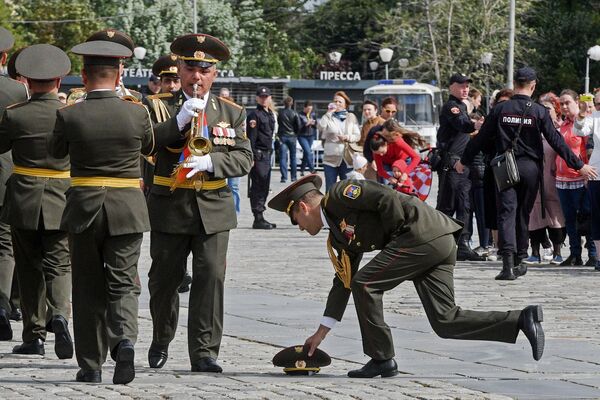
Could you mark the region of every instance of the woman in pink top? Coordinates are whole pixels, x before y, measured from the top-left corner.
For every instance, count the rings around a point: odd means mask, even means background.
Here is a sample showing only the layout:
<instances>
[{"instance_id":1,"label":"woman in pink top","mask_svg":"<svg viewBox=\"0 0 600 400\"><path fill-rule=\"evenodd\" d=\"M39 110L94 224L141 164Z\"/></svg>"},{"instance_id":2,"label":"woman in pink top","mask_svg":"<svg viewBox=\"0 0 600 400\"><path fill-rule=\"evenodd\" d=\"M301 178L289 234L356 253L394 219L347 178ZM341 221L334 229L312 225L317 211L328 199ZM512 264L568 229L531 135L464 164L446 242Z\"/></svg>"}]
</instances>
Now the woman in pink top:
<instances>
[{"instance_id":1,"label":"woman in pink top","mask_svg":"<svg viewBox=\"0 0 600 400\"><path fill-rule=\"evenodd\" d=\"M370 144L373 151L374 160L377 166L377 174L386 181L397 187L398 190L407 193L414 193L414 187L409 176L421 161L420 154L412 148L422 146L426 143L417 133L405 130L396 120L390 119L384 123L383 128L380 134L376 134Z\"/></svg>"},{"instance_id":2,"label":"woman in pink top","mask_svg":"<svg viewBox=\"0 0 600 400\"><path fill-rule=\"evenodd\" d=\"M562 158L556 157L556 186L565 220L566 229L569 239L570 255L560 266L583 265L581 239L576 227L577 211L590 215L590 203L585 180L578 172L568 167ZM585 146L586 138L578 136L573 132L573 124L578 116L579 108L577 101L577 93L569 89L564 89L560 95L561 112L565 118L559 130L565 141L572 151L587 163ZM589 257L586 266L595 266L597 260L595 247L590 236L586 236L586 245Z\"/></svg>"}]
</instances>

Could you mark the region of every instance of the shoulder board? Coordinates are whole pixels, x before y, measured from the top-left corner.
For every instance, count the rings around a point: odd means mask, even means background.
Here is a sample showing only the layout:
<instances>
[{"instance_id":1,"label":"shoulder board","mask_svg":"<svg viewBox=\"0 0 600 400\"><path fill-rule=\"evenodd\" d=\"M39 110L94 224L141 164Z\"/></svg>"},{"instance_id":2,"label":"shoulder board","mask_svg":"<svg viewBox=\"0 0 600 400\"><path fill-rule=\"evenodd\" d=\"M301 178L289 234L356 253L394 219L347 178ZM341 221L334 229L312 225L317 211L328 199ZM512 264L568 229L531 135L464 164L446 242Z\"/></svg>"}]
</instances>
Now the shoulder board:
<instances>
[{"instance_id":1,"label":"shoulder board","mask_svg":"<svg viewBox=\"0 0 600 400\"><path fill-rule=\"evenodd\" d=\"M219 96L216 97L221 101L231 105L237 108L242 109L243 107L232 101Z\"/></svg>"},{"instance_id":2,"label":"shoulder board","mask_svg":"<svg viewBox=\"0 0 600 400\"><path fill-rule=\"evenodd\" d=\"M173 94L171 93L160 93L158 94L150 95L146 97L147 99L151 100L155 99L168 98L173 97Z\"/></svg>"},{"instance_id":3,"label":"shoulder board","mask_svg":"<svg viewBox=\"0 0 600 400\"><path fill-rule=\"evenodd\" d=\"M8 109L16 108L16 107L24 105L28 103L28 101L23 101L25 102L21 102L13 104L10 105L5 108L5 109L9 110Z\"/></svg>"},{"instance_id":4,"label":"shoulder board","mask_svg":"<svg viewBox=\"0 0 600 400\"><path fill-rule=\"evenodd\" d=\"M140 101L132 95L131 96L135 99L133 99L130 97L117 97L121 100L125 102L133 104L138 105L145 107L145 105Z\"/></svg>"}]
</instances>

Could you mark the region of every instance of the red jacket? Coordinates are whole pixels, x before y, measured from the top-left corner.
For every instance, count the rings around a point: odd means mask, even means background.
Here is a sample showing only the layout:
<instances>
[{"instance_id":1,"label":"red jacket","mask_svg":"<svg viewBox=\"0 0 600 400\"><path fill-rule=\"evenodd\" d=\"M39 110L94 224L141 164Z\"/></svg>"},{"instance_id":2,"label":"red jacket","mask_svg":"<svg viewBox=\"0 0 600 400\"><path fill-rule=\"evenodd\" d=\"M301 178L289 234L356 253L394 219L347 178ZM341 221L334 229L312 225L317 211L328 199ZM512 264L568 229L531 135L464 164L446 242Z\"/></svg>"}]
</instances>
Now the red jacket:
<instances>
[{"instance_id":1,"label":"red jacket","mask_svg":"<svg viewBox=\"0 0 600 400\"><path fill-rule=\"evenodd\" d=\"M585 151L586 143L586 138L575 135L573 131L573 121L566 119L559 129L559 130L567 145L575 155L581 158L584 163L587 163L586 150ZM579 172L569 167L563 159L557 156L556 159L556 181L575 181L584 180L585 178L579 174Z\"/></svg>"},{"instance_id":2,"label":"red jacket","mask_svg":"<svg viewBox=\"0 0 600 400\"><path fill-rule=\"evenodd\" d=\"M402 172L408 174L414 170L421 160L421 156L400 137L393 142L388 142L387 147L387 151L385 155L373 154L377 167L377 171L378 175L385 179L389 179L392 176L385 170L384 165L386 165L397 168ZM408 158L411 159L409 165L407 162Z\"/></svg>"}]
</instances>

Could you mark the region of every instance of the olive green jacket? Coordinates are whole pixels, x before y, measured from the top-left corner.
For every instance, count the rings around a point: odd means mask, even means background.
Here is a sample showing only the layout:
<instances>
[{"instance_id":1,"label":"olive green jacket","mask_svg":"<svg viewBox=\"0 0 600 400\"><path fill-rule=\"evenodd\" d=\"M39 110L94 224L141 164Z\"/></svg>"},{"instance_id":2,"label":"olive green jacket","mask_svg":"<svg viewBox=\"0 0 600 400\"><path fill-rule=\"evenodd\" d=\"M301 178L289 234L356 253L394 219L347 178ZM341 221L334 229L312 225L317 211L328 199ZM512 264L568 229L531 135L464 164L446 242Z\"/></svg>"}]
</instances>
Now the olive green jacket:
<instances>
[{"instance_id":1,"label":"olive green jacket","mask_svg":"<svg viewBox=\"0 0 600 400\"><path fill-rule=\"evenodd\" d=\"M422 202L417 197L406 195L373 181L363 180L359 181L345 180L335 184L321 202L321 206L329 227L329 240L339 256L342 250L350 257L352 276L357 272L363 253L383 249L393 240L401 243L404 248L414 247L431 241L441 236L458 232L463 228L458 222ZM336 274L329 294L324 315L341 320L347 304L351 291L345 287Z\"/></svg>"},{"instance_id":2,"label":"olive green jacket","mask_svg":"<svg viewBox=\"0 0 600 400\"><path fill-rule=\"evenodd\" d=\"M6 76L0 75L0 115L2 115L7 106L17 103L27 101L28 97L27 87L22 83ZM0 155L0 206L2 206L5 198L6 183L12 172L12 158L10 152L6 152Z\"/></svg>"},{"instance_id":3,"label":"olive green jacket","mask_svg":"<svg viewBox=\"0 0 600 400\"><path fill-rule=\"evenodd\" d=\"M54 158L48 154L47 141L54 128L56 119L56 111L63 106L54 92L45 94L33 94L28 102L20 103L7 107L0 123L0 152L5 152L11 150L13 162L17 166L30 168L39 168L63 171L68 171L70 166L68 157L60 158ZM38 229L41 221L45 230L58 230L66 201L65 193L69 186L69 178L49 178L12 174L7 183L7 188L2 215L2 221L16 228L34 230Z\"/></svg>"},{"instance_id":4,"label":"olive green jacket","mask_svg":"<svg viewBox=\"0 0 600 400\"><path fill-rule=\"evenodd\" d=\"M232 193L228 186L214 190L199 190L178 188L171 192L170 187L154 184L148 197L148 207L153 231L177 234L197 234L204 233L211 234L232 229L238 225ZM238 177L248 173L253 159L250 144L245 131L245 112L242 107L232 102L210 94L206 106L206 115L209 134L213 147L210 156L215 170L207 175L209 181L221 180L230 177ZM186 140L170 146L157 146L154 174L159 177L170 177L174 169L178 165ZM175 116L186 99L181 90L174 95L162 97L158 100L165 104L171 116ZM235 130L234 142L230 144L215 143L215 128L223 127ZM149 101L151 113L155 119L159 111L155 102Z\"/></svg>"},{"instance_id":5,"label":"olive green jacket","mask_svg":"<svg viewBox=\"0 0 600 400\"><path fill-rule=\"evenodd\" d=\"M49 142L50 153L56 158L70 156L72 177L102 177L139 179L139 154L152 154L156 147L181 139L181 135L177 127L176 121L169 121L153 130L152 124L147 110L141 103L134 103L120 99L115 92L110 91L93 91L88 93L85 100L58 110L56 126ZM67 192L67 203L60 227L72 233L80 233L90 226L98 213L104 207L108 220L108 229L111 236L141 232L149 230L148 214L143 193L139 188L122 188L90 186L73 186Z\"/></svg>"}]
</instances>

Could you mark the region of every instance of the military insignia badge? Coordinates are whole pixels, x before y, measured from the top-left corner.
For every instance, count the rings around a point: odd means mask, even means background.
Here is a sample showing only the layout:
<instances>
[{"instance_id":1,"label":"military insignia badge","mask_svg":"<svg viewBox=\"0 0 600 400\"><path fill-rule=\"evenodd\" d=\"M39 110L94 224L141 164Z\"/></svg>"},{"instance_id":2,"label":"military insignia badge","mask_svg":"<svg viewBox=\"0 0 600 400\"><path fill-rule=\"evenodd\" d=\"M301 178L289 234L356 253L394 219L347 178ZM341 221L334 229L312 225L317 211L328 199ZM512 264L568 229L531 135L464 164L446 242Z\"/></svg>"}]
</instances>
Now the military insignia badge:
<instances>
[{"instance_id":1,"label":"military insignia badge","mask_svg":"<svg viewBox=\"0 0 600 400\"><path fill-rule=\"evenodd\" d=\"M361 187L357 185L351 184L347 186L346 186L343 191L343 196L353 200L359 197L361 193Z\"/></svg>"},{"instance_id":2,"label":"military insignia badge","mask_svg":"<svg viewBox=\"0 0 600 400\"><path fill-rule=\"evenodd\" d=\"M222 128L227 128L231 125L230 124L224 121L220 121L222 122L217 123L217 127L218 126Z\"/></svg>"},{"instance_id":3,"label":"military insignia badge","mask_svg":"<svg viewBox=\"0 0 600 400\"><path fill-rule=\"evenodd\" d=\"M355 233L355 226L351 225L348 225L344 219L343 218L340 224L340 229L345 238L348 240L348 244L354 240L355 236L354 231Z\"/></svg>"},{"instance_id":4,"label":"military insignia badge","mask_svg":"<svg viewBox=\"0 0 600 400\"><path fill-rule=\"evenodd\" d=\"M454 114L458 114L460 113L460 109L457 107L452 107L450 110L450 112Z\"/></svg>"},{"instance_id":5,"label":"military insignia badge","mask_svg":"<svg viewBox=\"0 0 600 400\"><path fill-rule=\"evenodd\" d=\"M109 38L113 38L115 34L115 31L111 30L109 30L105 33L107 33L107 35Z\"/></svg>"},{"instance_id":6,"label":"military insignia badge","mask_svg":"<svg viewBox=\"0 0 600 400\"><path fill-rule=\"evenodd\" d=\"M205 36L197 36L197 39L198 43L204 43L205 39L206 39Z\"/></svg>"},{"instance_id":7,"label":"military insignia badge","mask_svg":"<svg viewBox=\"0 0 600 400\"><path fill-rule=\"evenodd\" d=\"M198 50L194 52L193 56L197 59L204 59L205 57L205 53L199 50Z\"/></svg>"}]
</instances>

